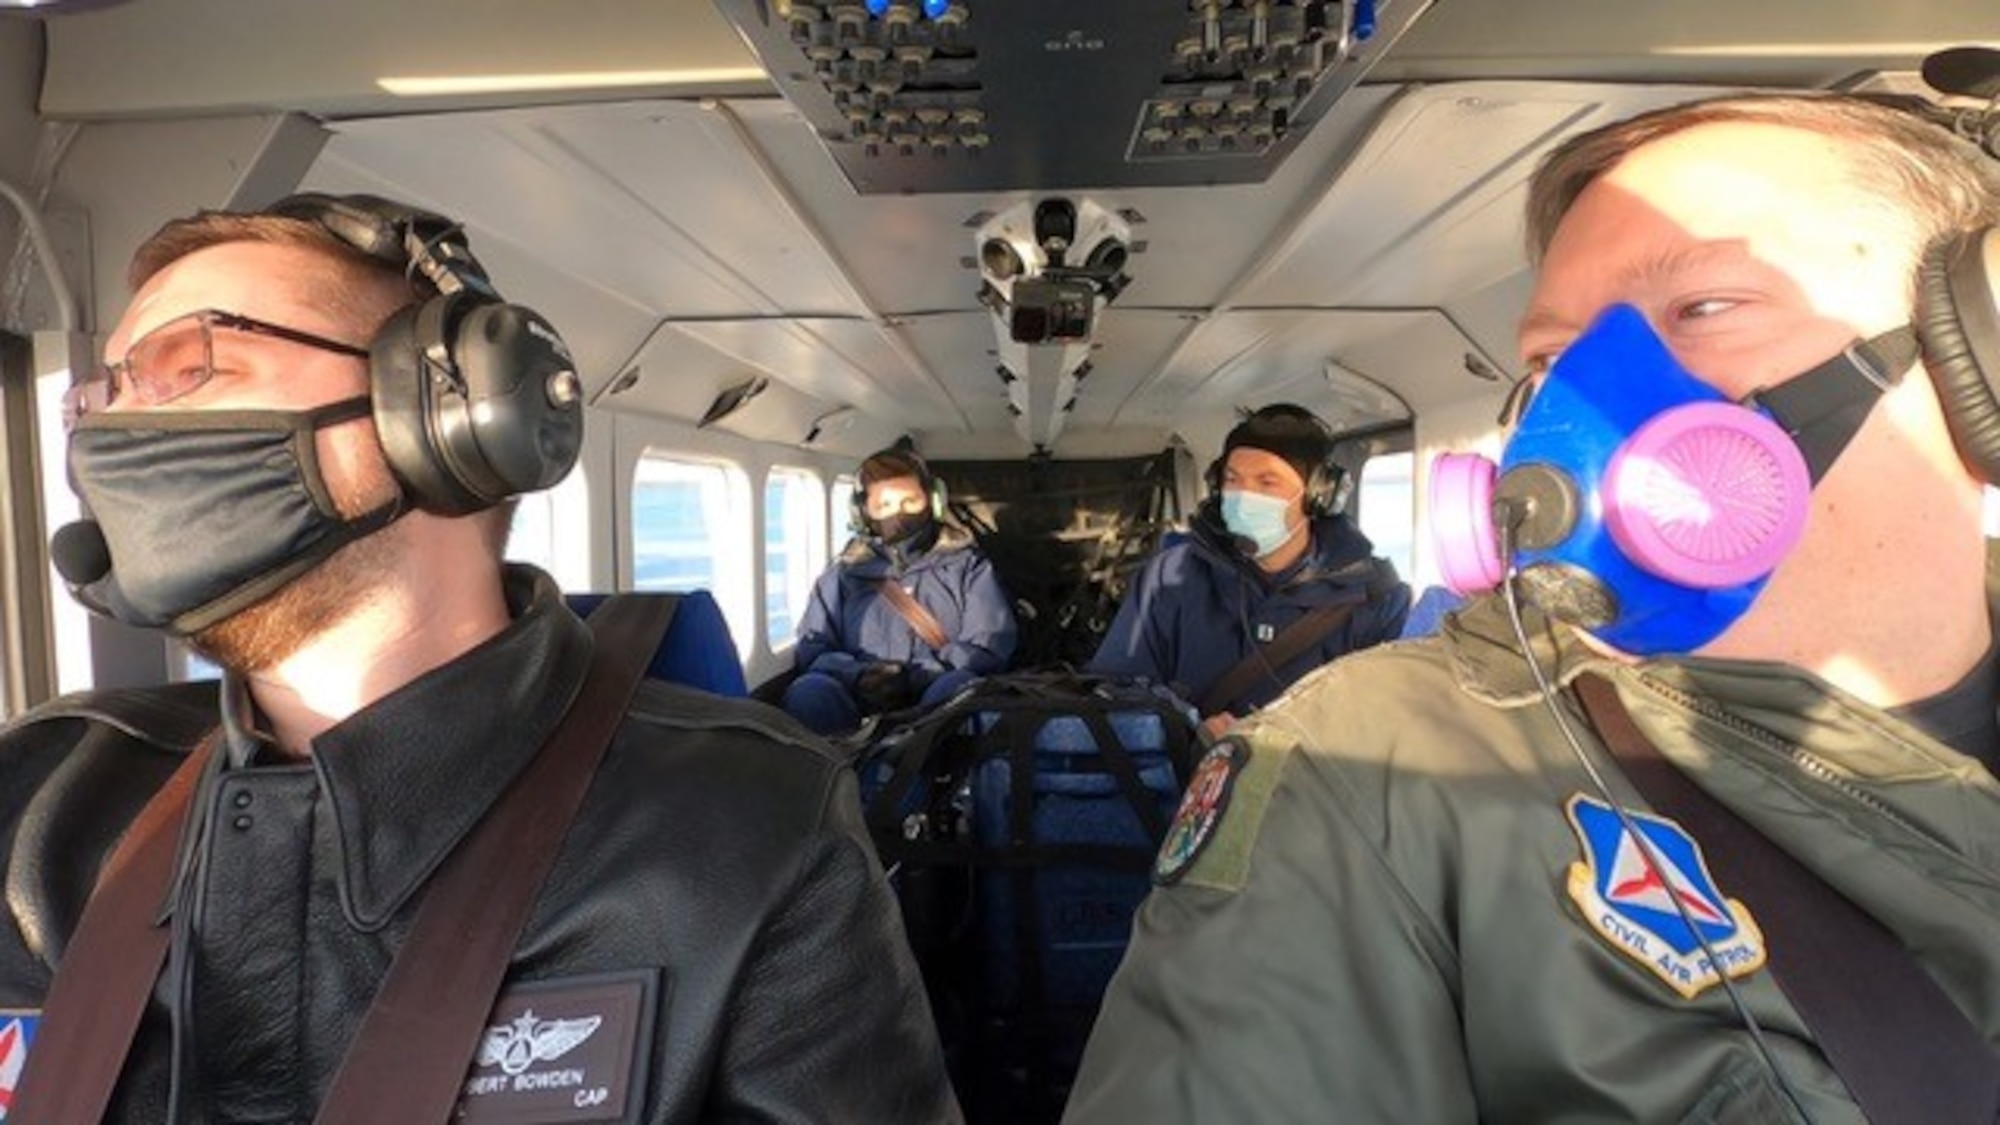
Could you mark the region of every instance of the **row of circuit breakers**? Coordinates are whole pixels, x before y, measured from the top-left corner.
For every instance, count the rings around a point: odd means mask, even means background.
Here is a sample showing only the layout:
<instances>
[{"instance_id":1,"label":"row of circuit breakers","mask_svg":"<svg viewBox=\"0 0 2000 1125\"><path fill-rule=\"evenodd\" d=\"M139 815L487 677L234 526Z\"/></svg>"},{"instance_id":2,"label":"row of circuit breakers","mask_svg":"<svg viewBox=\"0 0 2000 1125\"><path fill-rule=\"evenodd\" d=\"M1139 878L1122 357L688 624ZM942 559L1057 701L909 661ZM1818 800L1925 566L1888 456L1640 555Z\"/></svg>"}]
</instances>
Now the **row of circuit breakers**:
<instances>
[{"instance_id":1,"label":"row of circuit breakers","mask_svg":"<svg viewBox=\"0 0 2000 1125\"><path fill-rule=\"evenodd\" d=\"M865 192L961 191L1030 183L1051 187L1250 182L1264 179L1301 133L1428 4L1424 1L1331 0L889 0L718 0L788 97L805 115L859 189Z\"/></svg>"}]
</instances>

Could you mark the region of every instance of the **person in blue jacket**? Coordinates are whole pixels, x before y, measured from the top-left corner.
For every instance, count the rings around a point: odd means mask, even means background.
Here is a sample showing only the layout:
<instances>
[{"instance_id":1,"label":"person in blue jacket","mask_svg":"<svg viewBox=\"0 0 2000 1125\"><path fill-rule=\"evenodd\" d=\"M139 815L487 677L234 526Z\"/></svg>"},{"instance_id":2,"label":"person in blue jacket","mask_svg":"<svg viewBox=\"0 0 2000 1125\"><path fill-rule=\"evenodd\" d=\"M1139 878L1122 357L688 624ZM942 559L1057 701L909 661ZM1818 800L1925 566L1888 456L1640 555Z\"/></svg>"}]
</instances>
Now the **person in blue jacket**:
<instances>
[{"instance_id":1,"label":"person in blue jacket","mask_svg":"<svg viewBox=\"0 0 2000 1125\"><path fill-rule=\"evenodd\" d=\"M1305 673L1345 653L1397 637L1410 608L1410 591L1344 512L1346 472L1334 461L1334 435L1319 417L1294 404L1274 404L1254 412L1231 431L1207 476L1210 493L1196 512L1188 536L1161 549L1140 571L1087 669L1095 673L1145 677L1170 686L1198 708L1212 732L1275 698ZM1302 651L1287 657L1283 649L1302 643L1291 637L1308 638ZM1324 609L1312 626L1301 622ZM1352 605L1343 617L1331 610Z\"/></svg>"},{"instance_id":2,"label":"person in blue jacket","mask_svg":"<svg viewBox=\"0 0 2000 1125\"><path fill-rule=\"evenodd\" d=\"M914 451L895 447L870 456L860 466L852 507L856 535L817 582L799 627L795 677L783 696L783 707L812 730L826 735L851 730L867 715L942 702L979 677L1004 670L1014 652L1018 633L1010 602L989 561L963 529L945 523L945 488Z\"/></svg>"}]
</instances>

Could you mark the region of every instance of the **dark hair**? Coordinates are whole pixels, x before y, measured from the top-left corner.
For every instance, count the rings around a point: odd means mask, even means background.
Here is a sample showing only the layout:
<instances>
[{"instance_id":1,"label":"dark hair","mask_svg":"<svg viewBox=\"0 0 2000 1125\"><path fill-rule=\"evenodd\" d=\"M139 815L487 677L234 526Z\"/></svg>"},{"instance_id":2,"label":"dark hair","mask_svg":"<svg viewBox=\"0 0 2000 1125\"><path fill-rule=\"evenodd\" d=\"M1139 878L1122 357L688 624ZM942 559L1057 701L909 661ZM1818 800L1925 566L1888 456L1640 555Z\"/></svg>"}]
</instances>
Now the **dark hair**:
<instances>
[{"instance_id":1,"label":"dark hair","mask_svg":"<svg viewBox=\"0 0 2000 1125\"><path fill-rule=\"evenodd\" d=\"M928 467L921 457L911 450L899 446L872 454L862 462L857 474L858 487L864 490L870 485L879 481L908 477L915 477L925 489L929 489L932 479Z\"/></svg>"},{"instance_id":2,"label":"dark hair","mask_svg":"<svg viewBox=\"0 0 2000 1125\"><path fill-rule=\"evenodd\" d=\"M1530 182L1526 232L1530 258L1539 263L1567 211L1590 185L1637 149L1653 142L1709 123L1761 123L1800 130L1849 143L1852 185L1909 214L1916 224L1916 250L1942 237L2000 223L2000 168L1974 145L1914 113L1858 97L1804 93L1724 96L1655 110L1572 137L1544 157Z\"/></svg>"}]
</instances>

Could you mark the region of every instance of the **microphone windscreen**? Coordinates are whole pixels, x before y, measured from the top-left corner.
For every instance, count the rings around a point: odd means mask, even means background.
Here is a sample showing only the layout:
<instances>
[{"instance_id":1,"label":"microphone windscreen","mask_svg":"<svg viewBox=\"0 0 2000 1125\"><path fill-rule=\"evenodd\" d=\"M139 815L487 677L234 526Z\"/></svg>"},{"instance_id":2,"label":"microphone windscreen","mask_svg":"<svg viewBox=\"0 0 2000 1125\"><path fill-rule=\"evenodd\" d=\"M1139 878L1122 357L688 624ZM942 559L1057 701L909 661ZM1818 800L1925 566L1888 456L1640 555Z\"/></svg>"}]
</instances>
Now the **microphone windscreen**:
<instances>
[{"instance_id":1,"label":"microphone windscreen","mask_svg":"<svg viewBox=\"0 0 2000 1125\"><path fill-rule=\"evenodd\" d=\"M72 586L83 587L98 581L111 572L112 564L108 544L98 523L93 520L82 520L66 524L58 529L51 541L51 557L57 571Z\"/></svg>"},{"instance_id":2,"label":"microphone windscreen","mask_svg":"<svg viewBox=\"0 0 2000 1125\"><path fill-rule=\"evenodd\" d=\"M1944 93L1982 100L2000 97L2000 50L1986 47L1966 46L1936 51L1921 62L1921 75L1927 84Z\"/></svg>"}]
</instances>

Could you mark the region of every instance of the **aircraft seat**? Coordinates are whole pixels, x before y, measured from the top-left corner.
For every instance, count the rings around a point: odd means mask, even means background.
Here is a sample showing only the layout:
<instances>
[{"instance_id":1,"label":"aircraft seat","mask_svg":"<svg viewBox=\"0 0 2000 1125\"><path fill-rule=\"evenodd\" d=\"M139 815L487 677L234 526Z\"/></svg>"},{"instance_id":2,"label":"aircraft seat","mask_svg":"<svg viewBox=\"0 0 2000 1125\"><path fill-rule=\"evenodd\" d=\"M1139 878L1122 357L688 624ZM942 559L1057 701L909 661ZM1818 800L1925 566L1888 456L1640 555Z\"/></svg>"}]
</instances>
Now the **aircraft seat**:
<instances>
[{"instance_id":1,"label":"aircraft seat","mask_svg":"<svg viewBox=\"0 0 2000 1125\"><path fill-rule=\"evenodd\" d=\"M1423 591L1411 608L1399 637L1403 639L1425 636L1435 632L1440 628L1445 615L1463 606L1468 599L1442 586L1430 586Z\"/></svg>"},{"instance_id":2,"label":"aircraft seat","mask_svg":"<svg viewBox=\"0 0 2000 1125\"><path fill-rule=\"evenodd\" d=\"M727 696L748 696L747 684L729 627L712 595L703 589L675 595L680 601L667 632L647 668L649 677ZM608 596L601 593L565 594L565 601L577 615L585 617Z\"/></svg>"}]
</instances>

